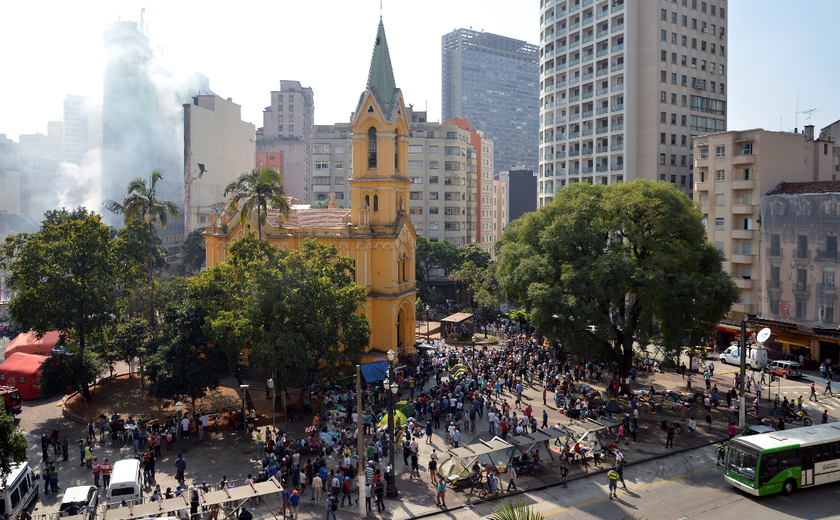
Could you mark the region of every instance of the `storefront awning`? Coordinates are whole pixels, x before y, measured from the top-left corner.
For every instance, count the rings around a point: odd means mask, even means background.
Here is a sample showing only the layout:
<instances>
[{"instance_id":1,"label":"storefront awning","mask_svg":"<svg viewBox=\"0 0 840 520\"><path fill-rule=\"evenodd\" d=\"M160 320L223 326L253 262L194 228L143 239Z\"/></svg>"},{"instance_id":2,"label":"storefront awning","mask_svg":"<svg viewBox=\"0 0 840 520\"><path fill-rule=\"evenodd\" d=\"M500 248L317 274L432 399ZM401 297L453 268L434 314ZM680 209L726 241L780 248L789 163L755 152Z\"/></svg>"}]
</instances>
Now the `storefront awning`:
<instances>
[{"instance_id":1,"label":"storefront awning","mask_svg":"<svg viewBox=\"0 0 840 520\"><path fill-rule=\"evenodd\" d=\"M807 336L793 334L789 333L781 332L774 332L774 339L776 342L785 343L797 346L805 347L809 347L811 338Z\"/></svg>"}]
</instances>

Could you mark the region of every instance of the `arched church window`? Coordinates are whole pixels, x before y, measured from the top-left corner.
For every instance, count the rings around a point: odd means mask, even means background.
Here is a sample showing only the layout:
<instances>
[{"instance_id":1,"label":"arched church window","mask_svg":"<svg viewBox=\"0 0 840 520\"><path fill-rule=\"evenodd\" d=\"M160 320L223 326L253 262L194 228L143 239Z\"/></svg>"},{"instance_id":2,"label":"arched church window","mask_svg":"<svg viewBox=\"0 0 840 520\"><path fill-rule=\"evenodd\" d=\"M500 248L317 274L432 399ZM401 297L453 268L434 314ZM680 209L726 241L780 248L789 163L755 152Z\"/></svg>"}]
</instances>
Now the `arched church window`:
<instances>
[{"instance_id":1,"label":"arched church window","mask_svg":"<svg viewBox=\"0 0 840 520\"><path fill-rule=\"evenodd\" d=\"M368 168L377 168L377 137L376 130L374 127L370 127L368 134Z\"/></svg>"}]
</instances>

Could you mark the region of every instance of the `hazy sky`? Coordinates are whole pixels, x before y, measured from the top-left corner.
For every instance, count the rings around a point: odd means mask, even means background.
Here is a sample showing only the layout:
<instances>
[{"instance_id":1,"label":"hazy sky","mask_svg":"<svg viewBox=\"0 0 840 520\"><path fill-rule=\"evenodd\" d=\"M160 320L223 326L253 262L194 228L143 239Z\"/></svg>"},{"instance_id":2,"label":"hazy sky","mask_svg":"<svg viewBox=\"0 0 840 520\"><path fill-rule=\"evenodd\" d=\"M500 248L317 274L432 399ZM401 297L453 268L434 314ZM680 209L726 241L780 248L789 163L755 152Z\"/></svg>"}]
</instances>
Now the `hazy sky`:
<instances>
[{"instance_id":1,"label":"hazy sky","mask_svg":"<svg viewBox=\"0 0 840 520\"><path fill-rule=\"evenodd\" d=\"M315 124L347 122L365 82L379 15L379 0L341 0L210 3L135 1L48 1L0 3L0 48L4 49L0 93L0 132L16 140L20 133L46 132L47 121L60 119L65 94L85 95L101 104L103 68L103 31L111 20L139 20L141 7L145 7L152 48L178 73L200 72L209 77L212 90L242 105L243 119L262 126L262 109L270 103L269 92L278 88L280 79L298 80L315 91ZM794 128L797 93L800 110L818 108L810 120L818 129L840 118L838 62L827 36L834 33L840 14L840 0L729 0L728 89L730 129L761 127L772 130ZM420 110L428 103L430 121L440 119L441 36L455 28L470 27L535 43L539 40L539 2L535 0L426 0L422 1L384 0L384 20L397 82L407 101ZM805 125L805 115L799 115L798 127Z\"/></svg>"}]
</instances>

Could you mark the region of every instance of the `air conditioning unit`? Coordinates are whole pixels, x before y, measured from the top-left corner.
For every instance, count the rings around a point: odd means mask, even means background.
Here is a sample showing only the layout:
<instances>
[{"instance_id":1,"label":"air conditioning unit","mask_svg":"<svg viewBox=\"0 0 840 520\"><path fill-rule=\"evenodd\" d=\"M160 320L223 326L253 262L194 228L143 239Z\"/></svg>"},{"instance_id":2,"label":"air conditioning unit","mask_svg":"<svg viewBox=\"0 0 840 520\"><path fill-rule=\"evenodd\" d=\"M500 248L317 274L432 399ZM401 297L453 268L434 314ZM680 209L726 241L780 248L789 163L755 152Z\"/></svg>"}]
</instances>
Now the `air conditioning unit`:
<instances>
[{"instance_id":1,"label":"air conditioning unit","mask_svg":"<svg viewBox=\"0 0 840 520\"><path fill-rule=\"evenodd\" d=\"M702 28L702 33L707 33L707 28Z\"/></svg>"}]
</instances>

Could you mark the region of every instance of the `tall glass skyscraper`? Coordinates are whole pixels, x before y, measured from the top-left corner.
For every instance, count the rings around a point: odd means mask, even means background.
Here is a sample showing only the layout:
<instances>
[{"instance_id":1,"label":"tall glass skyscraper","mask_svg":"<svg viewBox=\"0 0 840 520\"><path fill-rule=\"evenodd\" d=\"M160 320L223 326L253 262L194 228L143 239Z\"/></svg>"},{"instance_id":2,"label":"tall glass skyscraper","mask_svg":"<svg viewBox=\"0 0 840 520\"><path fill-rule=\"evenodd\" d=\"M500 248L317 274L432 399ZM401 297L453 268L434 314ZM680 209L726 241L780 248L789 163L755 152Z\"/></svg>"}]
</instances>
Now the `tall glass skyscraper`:
<instances>
[{"instance_id":1,"label":"tall glass skyscraper","mask_svg":"<svg viewBox=\"0 0 840 520\"><path fill-rule=\"evenodd\" d=\"M495 145L495 171L509 170L515 167L524 167L536 170L539 160L539 47L523 41L492 34L465 29L458 29L442 37L442 121L460 117L470 120L474 129L483 131L485 136L493 140Z\"/></svg>"}]
</instances>

